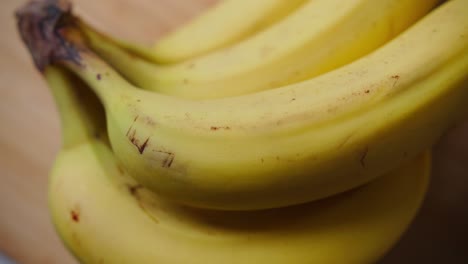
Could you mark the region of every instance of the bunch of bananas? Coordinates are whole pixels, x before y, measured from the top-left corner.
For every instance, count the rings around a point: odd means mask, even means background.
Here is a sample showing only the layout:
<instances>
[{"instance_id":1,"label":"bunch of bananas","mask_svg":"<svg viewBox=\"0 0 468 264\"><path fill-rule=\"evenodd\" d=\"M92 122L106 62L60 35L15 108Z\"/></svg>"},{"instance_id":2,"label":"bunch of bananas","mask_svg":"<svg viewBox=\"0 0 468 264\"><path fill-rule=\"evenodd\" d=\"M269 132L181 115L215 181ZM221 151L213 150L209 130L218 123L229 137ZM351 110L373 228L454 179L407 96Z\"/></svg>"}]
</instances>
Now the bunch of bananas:
<instances>
[{"instance_id":1,"label":"bunch of bananas","mask_svg":"<svg viewBox=\"0 0 468 264\"><path fill-rule=\"evenodd\" d=\"M80 261L91 263L373 263L388 251L408 226L423 201L430 173L430 148L445 131L467 113L468 89L468 0L453 0L442 3L435 0L364 0L224 1L158 42L151 48L115 38L98 31L74 15L69 2L61 0L35 0L17 11L18 29L38 68L44 75L54 96L60 113L63 135L63 147L51 172L49 199L53 221L64 242Z\"/></svg>"}]
</instances>

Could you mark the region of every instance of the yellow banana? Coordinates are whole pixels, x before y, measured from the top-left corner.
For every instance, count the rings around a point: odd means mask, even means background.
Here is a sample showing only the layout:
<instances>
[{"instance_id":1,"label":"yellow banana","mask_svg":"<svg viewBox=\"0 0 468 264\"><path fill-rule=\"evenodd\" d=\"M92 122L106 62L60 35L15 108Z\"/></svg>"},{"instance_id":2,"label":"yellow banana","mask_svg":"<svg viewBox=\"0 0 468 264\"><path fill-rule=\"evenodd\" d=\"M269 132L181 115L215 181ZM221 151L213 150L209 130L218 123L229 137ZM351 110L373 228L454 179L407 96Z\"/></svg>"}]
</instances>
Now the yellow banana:
<instances>
[{"instance_id":1,"label":"yellow banana","mask_svg":"<svg viewBox=\"0 0 468 264\"><path fill-rule=\"evenodd\" d=\"M149 62L134 55L136 53L143 57L157 61L159 59L152 50L134 47L133 52L129 53L115 45L112 40L96 32L82 23L83 30L86 34L93 49L126 77L139 87L163 93L187 98L200 99L234 96L277 87L316 76L350 62L370 52L398 34L425 14L439 1L435 0L410 0L406 1L384 0L379 1L371 0L312 0L303 5L296 11L274 25L252 37L226 48L181 63L169 65L160 65Z\"/></svg>"},{"instance_id":2,"label":"yellow banana","mask_svg":"<svg viewBox=\"0 0 468 264\"><path fill-rule=\"evenodd\" d=\"M253 1L249 0L225 0L220 2L185 25L165 36L156 43L153 48L155 57L159 63L172 63L179 62L210 52L217 49L231 45L264 29L282 19L301 5L306 0L257 0Z\"/></svg>"},{"instance_id":3,"label":"yellow banana","mask_svg":"<svg viewBox=\"0 0 468 264\"><path fill-rule=\"evenodd\" d=\"M307 0L293 0L289 1L277 0L261 0L257 1L241 0L222 0L213 7L209 9L188 23L158 40L154 47L150 48L143 46L125 40L109 37L104 35L100 37L116 44L131 53L140 55L159 64L169 64L180 63L214 51L218 49L222 49L248 38L276 23L293 12L303 4ZM93 29L90 33L99 36ZM91 29L93 28L81 22Z\"/></svg>"},{"instance_id":4,"label":"yellow banana","mask_svg":"<svg viewBox=\"0 0 468 264\"><path fill-rule=\"evenodd\" d=\"M427 188L430 171L430 154L426 153L383 177L367 185L329 199L293 207L250 212L232 212L206 211L167 203L141 186L127 174L102 136L101 121L92 120L102 118L101 108L83 87L59 69L48 67L44 73L56 97L63 123L64 145L57 157L50 177L49 204L54 224L62 239L74 255L84 263L127 263L196 264L217 263L230 264L253 263L264 264L305 263L341 263L354 264L373 263L394 245L414 217L423 200Z\"/></svg>"},{"instance_id":5,"label":"yellow banana","mask_svg":"<svg viewBox=\"0 0 468 264\"><path fill-rule=\"evenodd\" d=\"M115 71L70 36L65 38L67 28L73 33L73 26L59 25L60 31L46 36L55 48L43 56L63 64L82 78L97 93L106 110L109 137L115 154L131 174L143 185L167 199L190 206L228 210L249 210L287 206L326 197L366 183L420 153L436 141L443 132L465 113L468 93L465 83L468 71L468 0L451 0L440 6L407 31L372 54L328 74L300 83L244 96L214 100L194 101L162 95L139 89L131 85ZM35 47L28 45L34 53Z\"/></svg>"}]
</instances>

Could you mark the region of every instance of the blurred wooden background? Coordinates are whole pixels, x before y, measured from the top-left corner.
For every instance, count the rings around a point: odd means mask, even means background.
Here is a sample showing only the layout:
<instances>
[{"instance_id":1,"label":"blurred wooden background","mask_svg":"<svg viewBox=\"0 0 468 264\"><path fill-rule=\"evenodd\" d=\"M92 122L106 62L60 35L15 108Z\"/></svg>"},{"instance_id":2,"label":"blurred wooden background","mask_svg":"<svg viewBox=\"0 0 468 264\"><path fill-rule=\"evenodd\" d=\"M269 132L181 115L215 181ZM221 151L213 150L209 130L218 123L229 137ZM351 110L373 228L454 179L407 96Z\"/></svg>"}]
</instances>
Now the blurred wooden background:
<instances>
[{"instance_id":1,"label":"blurred wooden background","mask_svg":"<svg viewBox=\"0 0 468 264\"><path fill-rule=\"evenodd\" d=\"M58 117L50 94L44 82L32 66L32 63L16 32L14 17L14 9L23 4L25 0L0 0L0 30L3 36L0 40L0 251L14 259L18 263L31 264L76 263L61 244L51 225L47 209L47 174L60 145L60 135ZM468 263L468 196L468 119L443 136L435 149L435 159L434 174L429 195L419 215L409 230L395 248L382 260L381 264L400 263ZM75 10L88 21L108 33L149 44L163 34L183 23L217 1L214 0L74 0Z\"/></svg>"}]
</instances>

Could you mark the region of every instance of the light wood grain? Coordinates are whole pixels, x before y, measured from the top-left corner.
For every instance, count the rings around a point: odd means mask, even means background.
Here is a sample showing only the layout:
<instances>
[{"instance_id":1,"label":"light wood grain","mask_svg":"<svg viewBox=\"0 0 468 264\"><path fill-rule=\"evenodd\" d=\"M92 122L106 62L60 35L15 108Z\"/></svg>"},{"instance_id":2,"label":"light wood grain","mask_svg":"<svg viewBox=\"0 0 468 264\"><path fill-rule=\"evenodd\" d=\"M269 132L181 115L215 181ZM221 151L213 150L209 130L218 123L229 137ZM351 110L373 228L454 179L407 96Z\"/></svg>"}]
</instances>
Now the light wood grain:
<instances>
[{"instance_id":1,"label":"light wood grain","mask_svg":"<svg viewBox=\"0 0 468 264\"><path fill-rule=\"evenodd\" d=\"M51 225L47 209L47 175L55 155L59 149L60 137L58 118L51 96L44 82L32 66L31 60L16 33L13 10L25 1L3 0L0 3L0 31L2 35L0 44L0 249L20 263L58 263L63 264L75 262L61 244ZM464 123L453 129L438 143L436 150L434 175L430 193L420 214L408 232L382 263L468 263L468 253L463 246L468 240L468 176L468 118ZM123 38L131 39L144 43L149 43L186 21L217 1L213 0L74 0L75 6L78 13L88 21L107 32Z\"/></svg>"}]
</instances>

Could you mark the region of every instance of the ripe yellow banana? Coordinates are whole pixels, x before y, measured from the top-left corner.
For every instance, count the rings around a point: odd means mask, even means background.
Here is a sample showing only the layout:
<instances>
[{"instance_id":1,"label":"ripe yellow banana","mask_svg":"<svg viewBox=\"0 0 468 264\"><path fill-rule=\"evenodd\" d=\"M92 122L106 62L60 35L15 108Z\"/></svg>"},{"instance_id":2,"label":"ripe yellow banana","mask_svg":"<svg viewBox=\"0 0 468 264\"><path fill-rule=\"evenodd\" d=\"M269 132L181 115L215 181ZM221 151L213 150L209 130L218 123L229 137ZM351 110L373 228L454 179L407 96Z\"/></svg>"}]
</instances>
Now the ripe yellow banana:
<instances>
[{"instance_id":1,"label":"ripe yellow banana","mask_svg":"<svg viewBox=\"0 0 468 264\"><path fill-rule=\"evenodd\" d=\"M468 95L466 84L468 69L468 0L452 0L439 7L407 31L372 54L328 74L297 84L239 97L200 101L185 100L139 89L131 85L110 67L82 46L67 29L73 32L73 26L59 25L60 31L51 26L53 34L24 34L24 38L34 55L38 50L27 37L40 36L45 38L38 46L47 42L55 46L40 56L34 56L39 67L42 57L64 65L87 82L100 98L106 110L109 138L116 155L130 173L143 185L167 199L190 206L230 210L248 210L286 206L326 197L361 185L392 169L426 149L465 112ZM24 20L25 28L35 28Z\"/></svg>"},{"instance_id":2,"label":"ripe yellow banana","mask_svg":"<svg viewBox=\"0 0 468 264\"><path fill-rule=\"evenodd\" d=\"M278 21L282 19L306 1L304 0L257 0L253 1L249 0L223 0L185 25L172 32L158 41L153 47L154 57L159 63L171 63L180 62L212 51L227 46L252 35L268 27Z\"/></svg>"},{"instance_id":3,"label":"ripe yellow banana","mask_svg":"<svg viewBox=\"0 0 468 264\"><path fill-rule=\"evenodd\" d=\"M181 63L169 65L158 65L134 55L136 53L148 59L158 60L153 51L134 47L132 54L118 47L110 38L96 32L92 28L81 23L83 30L88 36L90 44L94 50L127 78L140 87L166 94L188 98L201 99L234 96L277 87L316 76L350 62L370 52L398 34L433 8L438 0L410 0L406 1L384 0L379 1L371 0L314 0L308 2L284 19L254 36L229 47Z\"/></svg>"},{"instance_id":4,"label":"ripe yellow banana","mask_svg":"<svg viewBox=\"0 0 468 264\"><path fill-rule=\"evenodd\" d=\"M99 106L80 84L77 88L77 82L72 80L60 69L48 67L45 72L49 85L54 92L61 116L65 141L62 149L58 155L50 176L49 203L54 225L71 252L84 263L123 263L198 264L215 263L232 264L251 263L266 264L339 263L354 264L373 263L394 245L414 217L423 200L427 188L430 171L430 155L427 153L392 172L367 185L329 199L293 207L251 212L232 212L206 211L167 203L141 186L126 173L105 140L101 121L92 120L103 115Z\"/></svg>"},{"instance_id":5,"label":"ripe yellow banana","mask_svg":"<svg viewBox=\"0 0 468 264\"><path fill-rule=\"evenodd\" d=\"M123 48L133 54L138 54L158 64L167 64L180 63L214 51L215 50L225 48L252 36L274 24L282 19L292 13L307 1L313 0L293 0L289 1L277 0L261 0L257 1L243 0L220 0L215 6L188 23L158 40L154 47L150 48L120 39L113 38L103 35L103 38ZM89 33L94 34L93 30Z\"/></svg>"}]
</instances>

